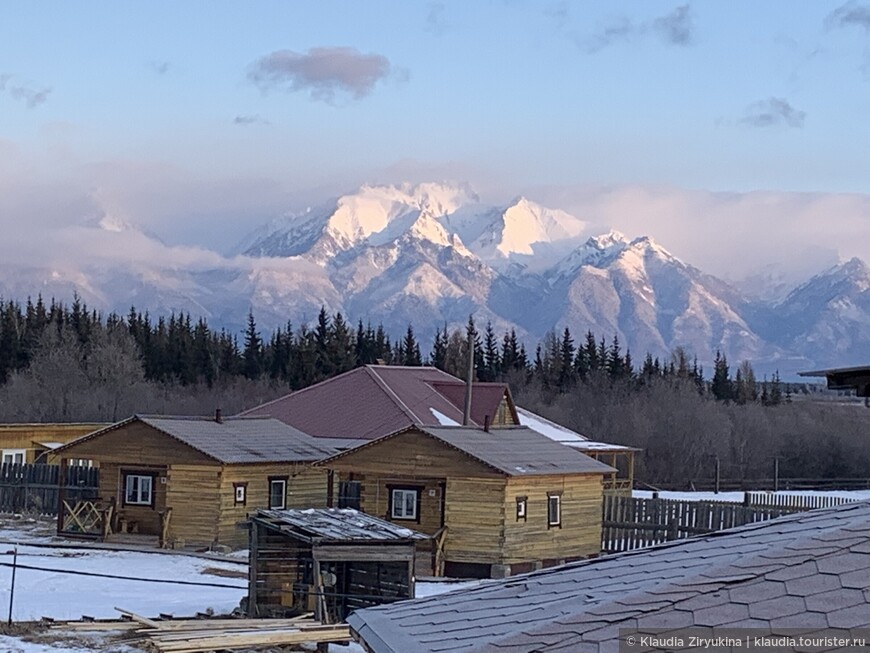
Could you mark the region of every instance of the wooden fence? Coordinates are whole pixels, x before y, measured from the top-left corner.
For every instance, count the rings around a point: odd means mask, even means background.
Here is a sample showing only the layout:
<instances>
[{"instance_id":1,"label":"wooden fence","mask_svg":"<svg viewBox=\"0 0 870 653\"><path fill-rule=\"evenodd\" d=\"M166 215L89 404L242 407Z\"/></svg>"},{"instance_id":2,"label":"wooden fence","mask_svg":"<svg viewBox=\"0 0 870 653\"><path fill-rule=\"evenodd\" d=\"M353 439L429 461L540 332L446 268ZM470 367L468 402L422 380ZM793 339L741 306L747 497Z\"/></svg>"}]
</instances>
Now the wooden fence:
<instances>
[{"instance_id":1,"label":"wooden fence","mask_svg":"<svg viewBox=\"0 0 870 653\"><path fill-rule=\"evenodd\" d=\"M3 463L0 467L0 513L27 513L45 515L58 515L60 467L56 465L11 463ZM65 498L71 502L97 497L99 486L99 468L76 466L67 467L64 488Z\"/></svg>"},{"instance_id":2,"label":"wooden fence","mask_svg":"<svg viewBox=\"0 0 870 653\"><path fill-rule=\"evenodd\" d=\"M602 521L602 552L609 553L621 552L651 546L662 542L684 538L766 520L797 512L844 503L853 500L841 497L774 495L763 493L747 493L743 503L720 501L691 501L654 498L648 499L611 495L604 495Z\"/></svg>"}]
</instances>

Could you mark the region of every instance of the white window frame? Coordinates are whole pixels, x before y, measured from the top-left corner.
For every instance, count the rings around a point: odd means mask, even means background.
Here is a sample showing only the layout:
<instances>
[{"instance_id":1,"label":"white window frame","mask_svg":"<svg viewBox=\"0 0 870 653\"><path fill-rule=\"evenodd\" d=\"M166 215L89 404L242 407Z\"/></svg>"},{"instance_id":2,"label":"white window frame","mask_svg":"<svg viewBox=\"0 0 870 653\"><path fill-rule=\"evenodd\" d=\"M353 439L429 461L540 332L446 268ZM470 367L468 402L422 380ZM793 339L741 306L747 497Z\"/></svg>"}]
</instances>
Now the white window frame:
<instances>
[{"instance_id":1,"label":"white window frame","mask_svg":"<svg viewBox=\"0 0 870 653\"><path fill-rule=\"evenodd\" d=\"M2 464L24 464L26 461L26 449L2 449ZM16 460L14 459L20 456L20 460Z\"/></svg>"},{"instance_id":2,"label":"white window frame","mask_svg":"<svg viewBox=\"0 0 870 653\"><path fill-rule=\"evenodd\" d=\"M240 483L234 485L235 497L234 501L235 505L246 505L246 495L247 483Z\"/></svg>"},{"instance_id":3,"label":"white window frame","mask_svg":"<svg viewBox=\"0 0 870 653\"><path fill-rule=\"evenodd\" d=\"M547 512L548 528L561 528L562 523L561 504L561 494L548 494ZM551 513L551 508L555 500L555 513L556 511L555 519L552 518Z\"/></svg>"},{"instance_id":4,"label":"white window frame","mask_svg":"<svg viewBox=\"0 0 870 653\"><path fill-rule=\"evenodd\" d=\"M395 488L391 490L391 519L414 520L418 520L417 508L419 497L419 489L407 488ZM408 510L409 505L408 500L410 497L410 510Z\"/></svg>"},{"instance_id":5,"label":"white window frame","mask_svg":"<svg viewBox=\"0 0 870 653\"><path fill-rule=\"evenodd\" d=\"M269 480L269 509L282 510L286 508L287 479L283 478L274 478ZM273 487L277 484L281 484L281 501L280 505L273 505L273 497L277 496L273 492Z\"/></svg>"},{"instance_id":6,"label":"white window frame","mask_svg":"<svg viewBox=\"0 0 870 653\"><path fill-rule=\"evenodd\" d=\"M516 499L516 517L517 521L521 520L525 521L527 520L528 498L527 496L517 496Z\"/></svg>"},{"instance_id":7,"label":"white window frame","mask_svg":"<svg viewBox=\"0 0 870 653\"><path fill-rule=\"evenodd\" d=\"M124 500L124 505L139 506L149 506L153 505L154 495L154 476L147 474L125 473Z\"/></svg>"}]
</instances>

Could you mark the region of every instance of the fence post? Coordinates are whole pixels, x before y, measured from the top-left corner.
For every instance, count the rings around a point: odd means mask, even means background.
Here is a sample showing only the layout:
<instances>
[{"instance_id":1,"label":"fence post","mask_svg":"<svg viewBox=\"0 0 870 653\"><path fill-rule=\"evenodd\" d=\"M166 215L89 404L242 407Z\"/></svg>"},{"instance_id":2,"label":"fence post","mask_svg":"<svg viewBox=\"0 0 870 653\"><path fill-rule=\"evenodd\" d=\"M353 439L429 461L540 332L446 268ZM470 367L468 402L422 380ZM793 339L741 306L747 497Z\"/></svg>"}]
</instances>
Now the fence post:
<instances>
[{"instance_id":1,"label":"fence post","mask_svg":"<svg viewBox=\"0 0 870 653\"><path fill-rule=\"evenodd\" d=\"M749 507L751 504L751 494L748 490L744 492L743 505L745 507Z\"/></svg>"},{"instance_id":2,"label":"fence post","mask_svg":"<svg viewBox=\"0 0 870 653\"><path fill-rule=\"evenodd\" d=\"M13 559L11 581L8 618L8 625L11 626L13 618L13 605L15 584L17 563L17 546L15 546L13 553Z\"/></svg>"},{"instance_id":3,"label":"fence post","mask_svg":"<svg viewBox=\"0 0 870 653\"><path fill-rule=\"evenodd\" d=\"M779 457L774 457L774 476L773 491L776 492L779 490Z\"/></svg>"},{"instance_id":4,"label":"fence post","mask_svg":"<svg viewBox=\"0 0 870 653\"><path fill-rule=\"evenodd\" d=\"M679 537L679 523L678 518L673 517L668 521L667 536L667 540L670 541L677 540Z\"/></svg>"},{"instance_id":5,"label":"fence post","mask_svg":"<svg viewBox=\"0 0 870 653\"><path fill-rule=\"evenodd\" d=\"M718 494L720 490L720 460L718 454L715 458L715 478L714 493Z\"/></svg>"}]
</instances>

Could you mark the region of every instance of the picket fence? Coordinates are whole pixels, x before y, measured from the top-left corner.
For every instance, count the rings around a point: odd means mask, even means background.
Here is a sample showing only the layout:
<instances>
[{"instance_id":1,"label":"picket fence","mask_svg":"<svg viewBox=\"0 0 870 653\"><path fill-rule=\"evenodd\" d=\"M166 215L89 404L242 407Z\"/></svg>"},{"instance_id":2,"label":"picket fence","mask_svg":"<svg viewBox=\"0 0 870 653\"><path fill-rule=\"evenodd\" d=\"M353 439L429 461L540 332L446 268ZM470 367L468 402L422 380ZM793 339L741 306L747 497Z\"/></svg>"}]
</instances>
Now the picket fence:
<instances>
[{"instance_id":1,"label":"picket fence","mask_svg":"<svg viewBox=\"0 0 870 653\"><path fill-rule=\"evenodd\" d=\"M743 503L710 500L694 501L653 498L649 499L615 495L604 496L602 519L602 552L613 553L647 547L663 542L685 538L752 523L764 521L789 514L855 501L847 497L823 496L785 495L747 492Z\"/></svg>"}]
</instances>

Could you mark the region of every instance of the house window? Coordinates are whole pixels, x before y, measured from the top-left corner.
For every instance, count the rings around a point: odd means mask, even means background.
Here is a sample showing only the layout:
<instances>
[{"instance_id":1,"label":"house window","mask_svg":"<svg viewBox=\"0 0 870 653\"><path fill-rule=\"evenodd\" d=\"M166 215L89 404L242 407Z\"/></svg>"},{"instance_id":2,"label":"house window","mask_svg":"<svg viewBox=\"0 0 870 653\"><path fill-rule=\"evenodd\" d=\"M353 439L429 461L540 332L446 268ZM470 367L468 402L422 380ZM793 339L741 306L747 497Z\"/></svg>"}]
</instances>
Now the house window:
<instances>
[{"instance_id":1,"label":"house window","mask_svg":"<svg viewBox=\"0 0 870 653\"><path fill-rule=\"evenodd\" d=\"M419 523L419 512L420 488L390 488L390 515L392 519L411 520L415 520Z\"/></svg>"},{"instance_id":2,"label":"house window","mask_svg":"<svg viewBox=\"0 0 870 653\"><path fill-rule=\"evenodd\" d=\"M130 474L126 474L125 479L125 498L124 503L127 505L153 505L153 483L154 479L152 475Z\"/></svg>"},{"instance_id":3,"label":"house window","mask_svg":"<svg viewBox=\"0 0 870 653\"><path fill-rule=\"evenodd\" d=\"M247 483L233 483L234 491L234 505L246 505L246 493Z\"/></svg>"},{"instance_id":4,"label":"house window","mask_svg":"<svg viewBox=\"0 0 870 653\"><path fill-rule=\"evenodd\" d=\"M26 454L26 449L2 449L2 464L21 464L25 462Z\"/></svg>"},{"instance_id":5,"label":"house window","mask_svg":"<svg viewBox=\"0 0 870 653\"><path fill-rule=\"evenodd\" d=\"M526 521L527 519L527 496L517 496L516 499L516 517L517 521L521 520Z\"/></svg>"},{"instance_id":6,"label":"house window","mask_svg":"<svg viewBox=\"0 0 870 653\"><path fill-rule=\"evenodd\" d=\"M360 510L361 502L361 489L362 483L358 481L340 481L339 485L338 508L350 508Z\"/></svg>"},{"instance_id":7,"label":"house window","mask_svg":"<svg viewBox=\"0 0 870 653\"><path fill-rule=\"evenodd\" d=\"M561 494L548 493L548 528L561 528Z\"/></svg>"},{"instance_id":8,"label":"house window","mask_svg":"<svg viewBox=\"0 0 870 653\"><path fill-rule=\"evenodd\" d=\"M287 477L269 477L269 509L285 509L286 505L286 495Z\"/></svg>"}]
</instances>

